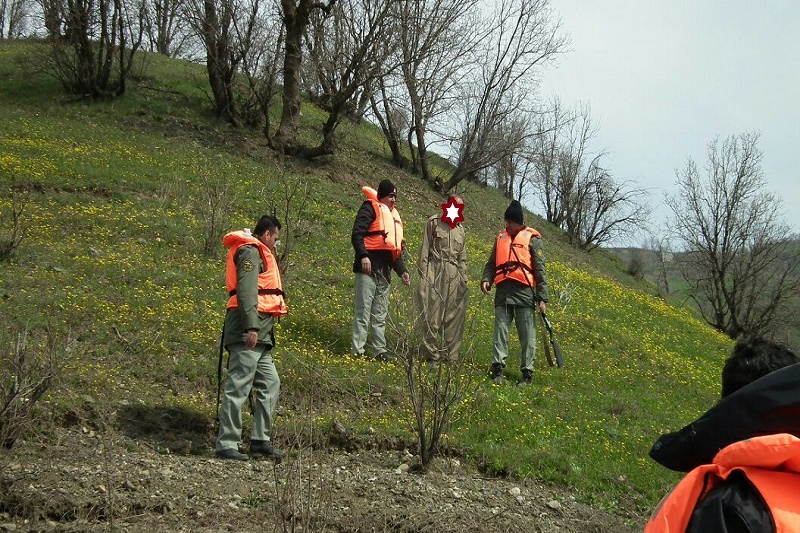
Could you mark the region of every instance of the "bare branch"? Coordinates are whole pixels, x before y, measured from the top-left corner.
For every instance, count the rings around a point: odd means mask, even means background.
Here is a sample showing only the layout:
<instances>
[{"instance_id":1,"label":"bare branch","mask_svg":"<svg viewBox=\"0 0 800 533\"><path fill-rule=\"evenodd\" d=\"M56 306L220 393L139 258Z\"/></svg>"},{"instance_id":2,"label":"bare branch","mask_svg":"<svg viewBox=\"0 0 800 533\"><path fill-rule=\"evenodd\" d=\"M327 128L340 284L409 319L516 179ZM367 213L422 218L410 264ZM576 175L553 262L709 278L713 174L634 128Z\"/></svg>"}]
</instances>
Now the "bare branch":
<instances>
[{"instance_id":1,"label":"bare branch","mask_svg":"<svg viewBox=\"0 0 800 533\"><path fill-rule=\"evenodd\" d=\"M690 158L678 175L679 194L666 199L675 216L672 226L686 250L681 257L681 271L690 288L690 294L708 323L735 339L748 334L775 335L784 319L786 305L800 286L800 246L789 238L788 227L780 220L781 206L779 198L763 190L766 184L761 167L762 154L758 147L759 133L744 133L721 141L718 137L709 144L706 177L702 178L694 162Z\"/></svg>"}]
</instances>

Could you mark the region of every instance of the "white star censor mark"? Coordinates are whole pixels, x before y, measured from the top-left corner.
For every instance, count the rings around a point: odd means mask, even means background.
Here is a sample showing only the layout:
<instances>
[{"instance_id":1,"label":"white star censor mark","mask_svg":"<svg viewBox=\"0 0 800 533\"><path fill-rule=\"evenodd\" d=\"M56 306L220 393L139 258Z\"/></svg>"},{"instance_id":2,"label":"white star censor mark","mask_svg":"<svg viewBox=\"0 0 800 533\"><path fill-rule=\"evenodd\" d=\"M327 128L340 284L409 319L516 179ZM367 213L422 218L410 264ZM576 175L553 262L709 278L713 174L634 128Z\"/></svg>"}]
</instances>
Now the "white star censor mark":
<instances>
[{"instance_id":1,"label":"white star censor mark","mask_svg":"<svg viewBox=\"0 0 800 533\"><path fill-rule=\"evenodd\" d=\"M463 203L457 203L453 197L450 197L446 203L441 204L441 206L443 213L441 220L449 225L451 229L455 228L458 223L465 221L463 213L464 205Z\"/></svg>"},{"instance_id":2,"label":"white star censor mark","mask_svg":"<svg viewBox=\"0 0 800 533\"><path fill-rule=\"evenodd\" d=\"M458 208L453 205L451 205L447 207L446 212L447 212L446 217L452 221L453 223L458 217L459 212Z\"/></svg>"}]
</instances>

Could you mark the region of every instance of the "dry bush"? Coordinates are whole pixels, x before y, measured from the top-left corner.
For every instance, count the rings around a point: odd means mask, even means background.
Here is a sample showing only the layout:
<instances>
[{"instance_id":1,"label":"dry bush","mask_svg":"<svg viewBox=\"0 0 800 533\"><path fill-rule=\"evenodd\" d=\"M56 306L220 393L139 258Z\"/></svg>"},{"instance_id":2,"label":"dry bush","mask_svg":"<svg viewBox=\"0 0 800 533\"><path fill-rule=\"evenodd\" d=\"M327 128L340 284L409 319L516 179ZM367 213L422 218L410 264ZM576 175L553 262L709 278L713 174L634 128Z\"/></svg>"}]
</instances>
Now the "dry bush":
<instances>
[{"instance_id":1,"label":"dry bush","mask_svg":"<svg viewBox=\"0 0 800 533\"><path fill-rule=\"evenodd\" d=\"M201 184L199 197L192 197L192 208L202 225L203 247L204 254L209 257L215 257L220 247L224 230L229 224L230 216L238 200L233 184L228 181L224 172L205 172L200 175Z\"/></svg>"},{"instance_id":2,"label":"dry bush","mask_svg":"<svg viewBox=\"0 0 800 533\"><path fill-rule=\"evenodd\" d=\"M266 180L260 197L267 200L269 214L277 217L281 223L282 227L280 237L281 245L277 252L277 259L282 274L286 274L289 264L289 257L297 243L298 239L311 235L313 225L308 214L308 206L310 190L307 182L292 177L288 175L285 168L279 168L277 177Z\"/></svg>"},{"instance_id":3,"label":"dry bush","mask_svg":"<svg viewBox=\"0 0 800 533\"><path fill-rule=\"evenodd\" d=\"M265 507L265 525L274 519L273 530L286 533L301 532L326 531L325 525L332 519L332 491L334 490L333 473L327 471L316 462L310 440L305 442L303 437L297 436L290 443L291 453L285 458L281 469L273 468L275 493L264 495L269 505ZM255 493L250 498L259 498L261 494ZM256 500L255 505L262 503Z\"/></svg>"},{"instance_id":4,"label":"dry bush","mask_svg":"<svg viewBox=\"0 0 800 533\"><path fill-rule=\"evenodd\" d=\"M406 373L407 401L403 406L407 410L400 415L407 417L417 440L421 471L425 471L436 456L440 454L442 437L446 434L453 419L459 415L458 410L465 398L473 397L477 391L480 366L474 359L475 350L472 341L475 337L475 312L467 318L464 335L465 342L461 345L461 357L456 361L447 363L443 361L434 367L425 360L422 348L421 314L411 295L412 290L398 291L392 297L387 325L387 339L392 339L389 349Z\"/></svg>"},{"instance_id":5,"label":"dry bush","mask_svg":"<svg viewBox=\"0 0 800 533\"><path fill-rule=\"evenodd\" d=\"M31 188L28 184L16 187L12 186L10 190L11 194L11 208L8 210L0 210L0 228L4 228L0 233L0 261L6 261L10 260L14 252L20 245L25 237L28 225L25 222L25 210L30 200L31 192Z\"/></svg>"},{"instance_id":6,"label":"dry bush","mask_svg":"<svg viewBox=\"0 0 800 533\"><path fill-rule=\"evenodd\" d=\"M644 252L640 250L633 250L629 259L627 267L627 273L636 279L640 280L644 278L646 269L646 260L644 256Z\"/></svg>"},{"instance_id":7,"label":"dry bush","mask_svg":"<svg viewBox=\"0 0 800 533\"><path fill-rule=\"evenodd\" d=\"M15 335L13 339L4 338L6 347L0 356L0 429L0 443L9 450L19 437L33 425L35 416L34 407L52 386L57 377L66 364L75 356L76 336L70 331L62 333L49 326L44 330L44 335L34 336L27 329Z\"/></svg>"}]
</instances>

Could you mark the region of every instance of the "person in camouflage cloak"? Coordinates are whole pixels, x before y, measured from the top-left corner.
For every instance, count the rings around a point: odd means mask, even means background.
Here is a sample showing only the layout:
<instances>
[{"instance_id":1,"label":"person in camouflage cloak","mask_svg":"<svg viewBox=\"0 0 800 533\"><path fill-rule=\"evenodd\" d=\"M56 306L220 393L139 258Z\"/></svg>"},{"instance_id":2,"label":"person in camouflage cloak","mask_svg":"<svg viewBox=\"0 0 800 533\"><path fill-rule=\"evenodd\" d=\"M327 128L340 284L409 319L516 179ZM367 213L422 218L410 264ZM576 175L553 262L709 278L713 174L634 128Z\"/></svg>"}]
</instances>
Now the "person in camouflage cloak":
<instances>
[{"instance_id":1,"label":"person in camouflage cloak","mask_svg":"<svg viewBox=\"0 0 800 533\"><path fill-rule=\"evenodd\" d=\"M453 363L459 360L468 300L467 277L466 233L462 224L448 224L441 215L433 215L426 221L417 268L421 279L416 292L422 335L422 349L427 360L433 364L443 361L449 363ZM450 203L463 206L464 202L460 196L455 195L450 197Z\"/></svg>"}]
</instances>

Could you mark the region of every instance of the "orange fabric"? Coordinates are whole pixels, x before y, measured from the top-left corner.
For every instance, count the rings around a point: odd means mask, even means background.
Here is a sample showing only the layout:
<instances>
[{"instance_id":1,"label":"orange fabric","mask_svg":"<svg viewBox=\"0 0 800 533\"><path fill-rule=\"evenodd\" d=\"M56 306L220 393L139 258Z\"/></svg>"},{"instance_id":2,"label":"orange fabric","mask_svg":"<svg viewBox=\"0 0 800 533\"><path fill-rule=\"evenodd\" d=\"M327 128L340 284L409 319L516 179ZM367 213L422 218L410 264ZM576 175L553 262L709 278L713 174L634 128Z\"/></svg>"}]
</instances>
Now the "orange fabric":
<instances>
[{"instance_id":1,"label":"orange fabric","mask_svg":"<svg viewBox=\"0 0 800 533\"><path fill-rule=\"evenodd\" d=\"M259 240L244 231L238 231L227 234L223 239L223 245L228 248L226 263L226 287L230 296L227 306L228 309L238 307L238 299L235 293L237 286L237 274L234 259L236 253L242 246L249 245L256 246L261 257L265 270L258 274L258 299L257 308L259 312L275 316L281 316L286 315L288 311L284 300L279 268L272 252Z\"/></svg>"},{"instance_id":2,"label":"orange fabric","mask_svg":"<svg viewBox=\"0 0 800 533\"><path fill-rule=\"evenodd\" d=\"M509 279L534 287L536 282L533 270L533 264L529 246L531 238L540 238L542 234L531 228L525 227L512 239L506 230L502 231L498 237L496 243L495 272L494 285Z\"/></svg>"},{"instance_id":3,"label":"orange fabric","mask_svg":"<svg viewBox=\"0 0 800 533\"><path fill-rule=\"evenodd\" d=\"M403 231L403 224L398 211L379 202L377 197L377 193L372 187L364 186L362 191L371 203L376 215L375 219L370 226L364 239L364 244L367 250L391 250L394 260L399 258L405 245Z\"/></svg>"},{"instance_id":4,"label":"orange fabric","mask_svg":"<svg viewBox=\"0 0 800 533\"><path fill-rule=\"evenodd\" d=\"M733 470L741 470L759 491L771 511L778 533L800 532L800 439L790 434L777 434L758 437L734 443L721 450L715 457L712 464L699 466L690 472L659 504L645 527L644 533L684 533L695 507L705 494L727 477Z\"/></svg>"}]
</instances>

